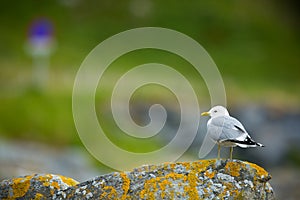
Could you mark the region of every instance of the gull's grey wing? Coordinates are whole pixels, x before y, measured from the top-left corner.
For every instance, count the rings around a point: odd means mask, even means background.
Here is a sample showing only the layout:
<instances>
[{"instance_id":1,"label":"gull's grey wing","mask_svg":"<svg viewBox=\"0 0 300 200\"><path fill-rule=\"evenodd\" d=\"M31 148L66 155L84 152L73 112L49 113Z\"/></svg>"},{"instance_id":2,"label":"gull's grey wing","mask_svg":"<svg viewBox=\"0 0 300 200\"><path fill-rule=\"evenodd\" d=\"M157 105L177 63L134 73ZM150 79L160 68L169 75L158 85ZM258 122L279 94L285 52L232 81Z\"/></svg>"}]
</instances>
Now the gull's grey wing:
<instances>
[{"instance_id":1,"label":"gull's grey wing","mask_svg":"<svg viewBox=\"0 0 300 200\"><path fill-rule=\"evenodd\" d=\"M211 118L207 126L208 130L208 132L212 138L212 139L216 141L232 139L240 140L244 140L247 136L248 135L245 129L241 123L236 119L232 117L228 116L218 116L220 117Z\"/></svg>"}]
</instances>

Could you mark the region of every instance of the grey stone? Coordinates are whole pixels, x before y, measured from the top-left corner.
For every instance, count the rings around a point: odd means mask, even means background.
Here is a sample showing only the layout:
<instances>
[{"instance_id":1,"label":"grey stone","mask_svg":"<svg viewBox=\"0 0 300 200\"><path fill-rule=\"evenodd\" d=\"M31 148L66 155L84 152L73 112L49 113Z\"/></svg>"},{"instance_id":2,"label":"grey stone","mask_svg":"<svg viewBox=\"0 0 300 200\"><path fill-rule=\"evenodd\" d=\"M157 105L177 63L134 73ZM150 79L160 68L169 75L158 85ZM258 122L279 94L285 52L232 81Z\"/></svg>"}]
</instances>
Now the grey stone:
<instances>
[{"instance_id":1,"label":"grey stone","mask_svg":"<svg viewBox=\"0 0 300 200\"><path fill-rule=\"evenodd\" d=\"M268 181L272 178L264 169L252 163L235 160L201 160L193 162L189 162L167 163L159 165L154 165L144 166L135 169L130 172L125 172L106 174L72 186L59 188L53 191L43 190L39 187L33 188L29 191L22 191L28 197L35 198L40 191L44 192L43 195L49 199L144 199L274 199L274 192ZM10 193L11 186L4 181L0 185L0 198L11 198Z\"/></svg>"}]
</instances>

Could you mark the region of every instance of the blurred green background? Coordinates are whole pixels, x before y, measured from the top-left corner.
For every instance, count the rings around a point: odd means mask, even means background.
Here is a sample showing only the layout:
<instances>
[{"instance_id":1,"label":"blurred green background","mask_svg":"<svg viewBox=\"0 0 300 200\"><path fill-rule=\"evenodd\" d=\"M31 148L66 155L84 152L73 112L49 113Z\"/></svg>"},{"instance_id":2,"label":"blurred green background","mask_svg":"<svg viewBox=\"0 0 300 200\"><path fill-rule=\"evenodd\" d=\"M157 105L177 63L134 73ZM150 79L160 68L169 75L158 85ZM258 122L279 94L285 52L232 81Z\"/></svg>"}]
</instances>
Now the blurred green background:
<instances>
[{"instance_id":1,"label":"blurred green background","mask_svg":"<svg viewBox=\"0 0 300 200\"><path fill-rule=\"evenodd\" d=\"M292 1L230 1L226 3L222 3L215 1L194 1L178 3L167 1L134 0L130 1L99 1L62 0L58 1L32 1L13 3L6 1L2 2L0 15L1 31L0 62L1 66L0 83L1 94L0 113L0 128L1 134L11 138L30 139L52 143L72 144L78 142L73 123L71 107L71 97L74 77L82 61L95 46L108 37L125 30L143 26L155 26L168 28L183 32L199 42L210 54L219 68L224 80L229 104L237 103L242 100L251 102L256 101L271 104L281 104L285 106L298 106L300 94L299 27L298 13ZM24 45L27 39L27 31L31 22L37 17L46 17L54 22L57 46L50 60L50 76L45 89L42 93L37 93L31 90L32 60L24 51Z\"/></svg>"},{"instance_id":2,"label":"blurred green background","mask_svg":"<svg viewBox=\"0 0 300 200\"><path fill-rule=\"evenodd\" d=\"M216 1L204 1L194 0L183 2L178 1L136 0L113 1L109 0L58 0L36 1L1 1L0 10L0 139L7 141L35 142L45 144L55 148L62 148L72 146L82 146L74 125L72 114L72 89L74 80L81 63L90 51L103 40L117 33L134 28L148 26L163 27L179 31L191 37L200 43L209 53L219 68L225 84L229 107L236 108L242 105L260 105L274 110L278 113L288 111L299 113L300 97L300 50L299 1L267 0L260 1L232 0L224 2ZM53 22L54 28L55 48L50 56L49 77L41 89L34 84L33 78L34 70L32 57L25 50L30 24L37 18L46 18ZM123 72L137 64L155 61L179 68L189 64L169 53L158 53L154 50L146 50L136 53L116 63L111 72L112 81ZM149 104L157 98L164 99L153 90L143 91L135 97L137 102L142 102L146 99ZM126 145L129 150L140 151L152 150L162 145L151 140L138 146ZM107 88L102 88L101 93L97 95L97 105L100 109L107 104L111 86L107 83ZM199 77L195 76L191 67L181 73L188 75L196 88ZM111 132L117 131L112 119L108 118L105 124ZM203 90L203 105L209 107L209 95ZM125 140L114 138L116 143L123 144ZM299 163L299 156L291 154L292 158ZM128 140L129 143L136 144L136 141Z\"/></svg>"}]
</instances>

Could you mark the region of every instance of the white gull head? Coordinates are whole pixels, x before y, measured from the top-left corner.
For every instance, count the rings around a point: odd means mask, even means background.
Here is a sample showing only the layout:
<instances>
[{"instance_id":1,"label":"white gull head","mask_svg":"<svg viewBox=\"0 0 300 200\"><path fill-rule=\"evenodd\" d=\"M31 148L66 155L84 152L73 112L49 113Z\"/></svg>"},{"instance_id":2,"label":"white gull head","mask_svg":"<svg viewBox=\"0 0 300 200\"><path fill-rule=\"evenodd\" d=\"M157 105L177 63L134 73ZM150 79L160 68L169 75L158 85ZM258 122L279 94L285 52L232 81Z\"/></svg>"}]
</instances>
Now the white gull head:
<instances>
[{"instance_id":1,"label":"white gull head","mask_svg":"<svg viewBox=\"0 0 300 200\"><path fill-rule=\"evenodd\" d=\"M215 117L222 116L229 116L229 113L225 107L221 106L216 106L212 107L208 112L204 112L200 115L205 116L209 116L213 118Z\"/></svg>"}]
</instances>

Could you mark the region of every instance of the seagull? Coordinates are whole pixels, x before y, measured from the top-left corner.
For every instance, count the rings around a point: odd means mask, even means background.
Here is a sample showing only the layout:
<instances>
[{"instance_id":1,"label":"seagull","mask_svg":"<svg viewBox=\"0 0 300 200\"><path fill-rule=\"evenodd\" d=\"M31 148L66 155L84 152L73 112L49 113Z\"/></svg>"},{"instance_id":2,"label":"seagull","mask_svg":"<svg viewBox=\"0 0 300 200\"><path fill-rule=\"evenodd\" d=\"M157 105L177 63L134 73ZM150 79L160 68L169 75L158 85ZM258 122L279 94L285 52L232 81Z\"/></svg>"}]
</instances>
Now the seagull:
<instances>
[{"instance_id":1,"label":"seagull","mask_svg":"<svg viewBox=\"0 0 300 200\"><path fill-rule=\"evenodd\" d=\"M252 139L245 129L243 125L236 119L230 116L226 108L222 106L216 106L211 108L208 112L201 113L202 116L211 116L207 123L207 133L213 141L218 144L218 159L220 159L220 152L221 146L230 147L230 159L232 160L233 147L239 146L243 148L254 147L264 147L264 145L256 142Z\"/></svg>"}]
</instances>

